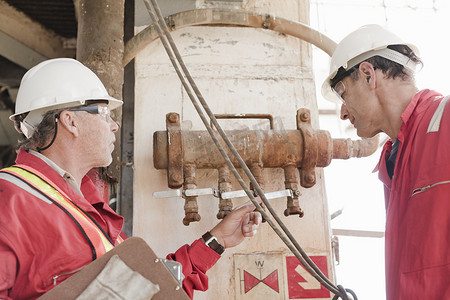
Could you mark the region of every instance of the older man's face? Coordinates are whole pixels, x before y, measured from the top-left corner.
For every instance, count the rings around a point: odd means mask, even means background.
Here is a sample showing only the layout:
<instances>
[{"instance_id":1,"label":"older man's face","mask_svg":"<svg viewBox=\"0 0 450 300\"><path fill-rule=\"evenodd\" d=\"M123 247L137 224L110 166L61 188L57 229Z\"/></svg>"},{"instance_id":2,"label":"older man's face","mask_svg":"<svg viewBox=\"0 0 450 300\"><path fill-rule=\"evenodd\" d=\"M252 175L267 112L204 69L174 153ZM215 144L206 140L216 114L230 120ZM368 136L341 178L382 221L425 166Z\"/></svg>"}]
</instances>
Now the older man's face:
<instances>
[{"instance_id":1,"label":"older man's face","mask_svg":"<svg viewBox=\"0 0 450 300\"><path fill-rule=\"evenodd\" d=\"M107 166L112 162L112 158L111 154L114 149L115 133L118 129L118 126L116 122L110 118L109 114L93 114L85 112L77 112L84 115L80 116L83 118L82 127L82 142L84 149L85 157L92 165L92 167L103 167ZM106 107L106 104L95 104L104 107Z\"/></svg>"}]
</instances>

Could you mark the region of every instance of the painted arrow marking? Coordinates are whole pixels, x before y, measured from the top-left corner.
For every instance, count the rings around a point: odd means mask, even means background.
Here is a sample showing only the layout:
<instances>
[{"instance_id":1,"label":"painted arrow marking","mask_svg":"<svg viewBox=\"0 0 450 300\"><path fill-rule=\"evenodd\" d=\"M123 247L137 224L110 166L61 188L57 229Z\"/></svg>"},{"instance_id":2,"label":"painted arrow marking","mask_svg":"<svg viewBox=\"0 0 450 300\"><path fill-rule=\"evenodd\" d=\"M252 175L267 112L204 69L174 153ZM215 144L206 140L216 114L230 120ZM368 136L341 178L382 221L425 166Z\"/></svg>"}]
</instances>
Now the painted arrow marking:
<instances>
[{"instance_id":1,"label":"painted arrow marking","mask_svg":"<svg viewBox=\"0 0 450 300\"><path fill-rule=\"evenodd\" d=\"M317 289L321 289L321 286L319 282L306 270L300 265L296 265L298 266L294 270L306 280L306 282L298 282L298 283L303 289L308 290Z\"/></svg>"}]
</instances>

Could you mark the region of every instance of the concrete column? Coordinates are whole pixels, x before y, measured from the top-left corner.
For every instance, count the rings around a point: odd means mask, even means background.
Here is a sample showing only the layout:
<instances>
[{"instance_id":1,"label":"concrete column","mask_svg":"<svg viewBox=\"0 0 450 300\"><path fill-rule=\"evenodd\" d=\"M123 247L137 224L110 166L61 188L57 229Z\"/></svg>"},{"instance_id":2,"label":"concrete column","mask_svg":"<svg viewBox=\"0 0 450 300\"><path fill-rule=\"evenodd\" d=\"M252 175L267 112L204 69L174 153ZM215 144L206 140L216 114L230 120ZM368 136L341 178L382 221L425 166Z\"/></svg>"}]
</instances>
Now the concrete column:
<instances>
[{"instance_id":1,"label":"concrete column","mask_svg":"<svg viewBox=\"0 0 450 300\"><path fill-rule=\"evenodd\" d=\"M123 73L122 61L124 44L123 41L124 25L124 0L80 0L75 2L78 19L77 51L76 58L96 73L105 86L109 94L115 98L122 99ZM108 168L108 176L112 183L117 182L119 177L120 165L120 131L116 133L116 142L115 149L113 153L113 162ZM121 108L112 111L112 117L121 124Z\"/></svg>"}]
</instances>

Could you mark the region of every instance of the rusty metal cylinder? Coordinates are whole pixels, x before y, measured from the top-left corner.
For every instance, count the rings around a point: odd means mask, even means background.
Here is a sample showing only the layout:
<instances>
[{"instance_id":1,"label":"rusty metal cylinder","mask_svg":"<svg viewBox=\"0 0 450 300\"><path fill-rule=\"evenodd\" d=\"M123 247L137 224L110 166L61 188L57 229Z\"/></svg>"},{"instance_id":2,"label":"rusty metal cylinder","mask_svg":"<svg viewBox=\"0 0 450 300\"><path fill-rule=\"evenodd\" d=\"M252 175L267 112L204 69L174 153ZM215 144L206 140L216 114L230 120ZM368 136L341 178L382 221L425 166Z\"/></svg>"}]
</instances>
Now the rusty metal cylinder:
<instances>
[{"instance_id":1,"label":"rusty metal cylinder","mask_svg":"<svg viewBox=\"0 0 450 300\"><path fill-rule=\"evenodd\" d=\"M376 151L378 144L378 137L354 141L350 139L332 139L328 131L320 130L315 130L311 133L317 138L317 142L311 143L306 145L301 130L234 130L225 132L247 165L257 164L265 168L278 168L287 165L293 165L298 168L302 166L305 148L313 147L317 148L317 157L313 157L315 167L325 167L329 165L332 159L347 159L353 157L367 157ZM185 146L183 150L179 147L170 147L171 151L184 151L183 159L185 163L193 164L199 169L218 169L223 166L224 160L217 149L207 131L181 131L180 141L171 141ZM155 131L154 136L154 164L156 169L167 169L168 163L168 136L166 131ZM238 166L237 161L225 145L224 147L234 166Z\"/></svg>"},{"instance_id":2,"label":"rusty metal cylinder","mask_svg":"<svg viewBox=\"0 0 450 300\"><path fill-rule=\"evenodd\" d=\"M273 130L261 131L236 130L225 132L243 159L247 164L262 163L264 168L273 168L282 166L289 162L300 166L301 160L303 156L303 141L301 133L296 130L285 131ZM182 136L184 148L184 162L195 164L198 169L218 169L224 164L224 160L217 149L207 131L182 131ZM167 153L168 146L167 131L158 131L154 133L154 164L157 169L166 169L168 164ZM237 162L226 146L225 149L234 165L238 166Z\"/></svg>"},{"instance_id":3,"label":"rusty metal cylinder","mask_svg":"<svg viewBox=\"0 0 450 300\"><path fill-rule=\"evenodd\" d=\"M226 131L226 133L243 159L247 164L262 163L264 168L270 168L281 167L287 164L293 164L298 167L302 164L304 144L301 132L297 130L289 130L285 131L277 130L256 131L242 130ZM333 158L346 159L352 157L361 157L371 155L376 149L377 141L369 140L353 141L349 139L332 139L327 131L320 130L315 132L318 137L318 148L317 167L327 167ZM184 161L195 164L200 170L205 168L218 169L223 165L224 161L209 135L207 131L182 131L182 136L184 147ZM168 164L167 154L168 142L166 131L156 131L154 135L154 164L157 169L166 169ZM225 146L233 164L237 165L237 162Z\"/></svg>"},{"instance_id":4,"label":"rusty metal cylinder","mask_svg":"<svg viewBox=\"0 0 450 300\"><path fill-rule=\"evenodd\" d=\"M342 139L333 139L333 153L335 153L332 158L343 159L347 159L353 157L366 157L371 155L377 150L379 141L379 136L374 136L376 137L365 139L360 140Z\"/></svg>"}]
</instances>

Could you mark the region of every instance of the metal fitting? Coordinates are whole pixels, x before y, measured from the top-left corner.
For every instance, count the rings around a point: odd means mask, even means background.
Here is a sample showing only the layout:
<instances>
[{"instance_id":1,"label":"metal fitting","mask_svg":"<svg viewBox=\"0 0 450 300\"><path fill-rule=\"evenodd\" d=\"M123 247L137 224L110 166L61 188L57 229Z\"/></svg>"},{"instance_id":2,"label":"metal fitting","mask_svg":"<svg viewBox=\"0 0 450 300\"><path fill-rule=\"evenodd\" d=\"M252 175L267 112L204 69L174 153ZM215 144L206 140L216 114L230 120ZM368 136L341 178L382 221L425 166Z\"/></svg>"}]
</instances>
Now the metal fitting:
<instances>
[{"instance_id":1,"label":"metal fitting","mask_svg":"<svg viewBox=\"0 0 450 300\"><path fill-rule=\"evenodd\" d=\"M177 123L179 120L179 115L175 113L169 113L168 116L168 121L172 123Z\"/></svg>"}]
</instances>

